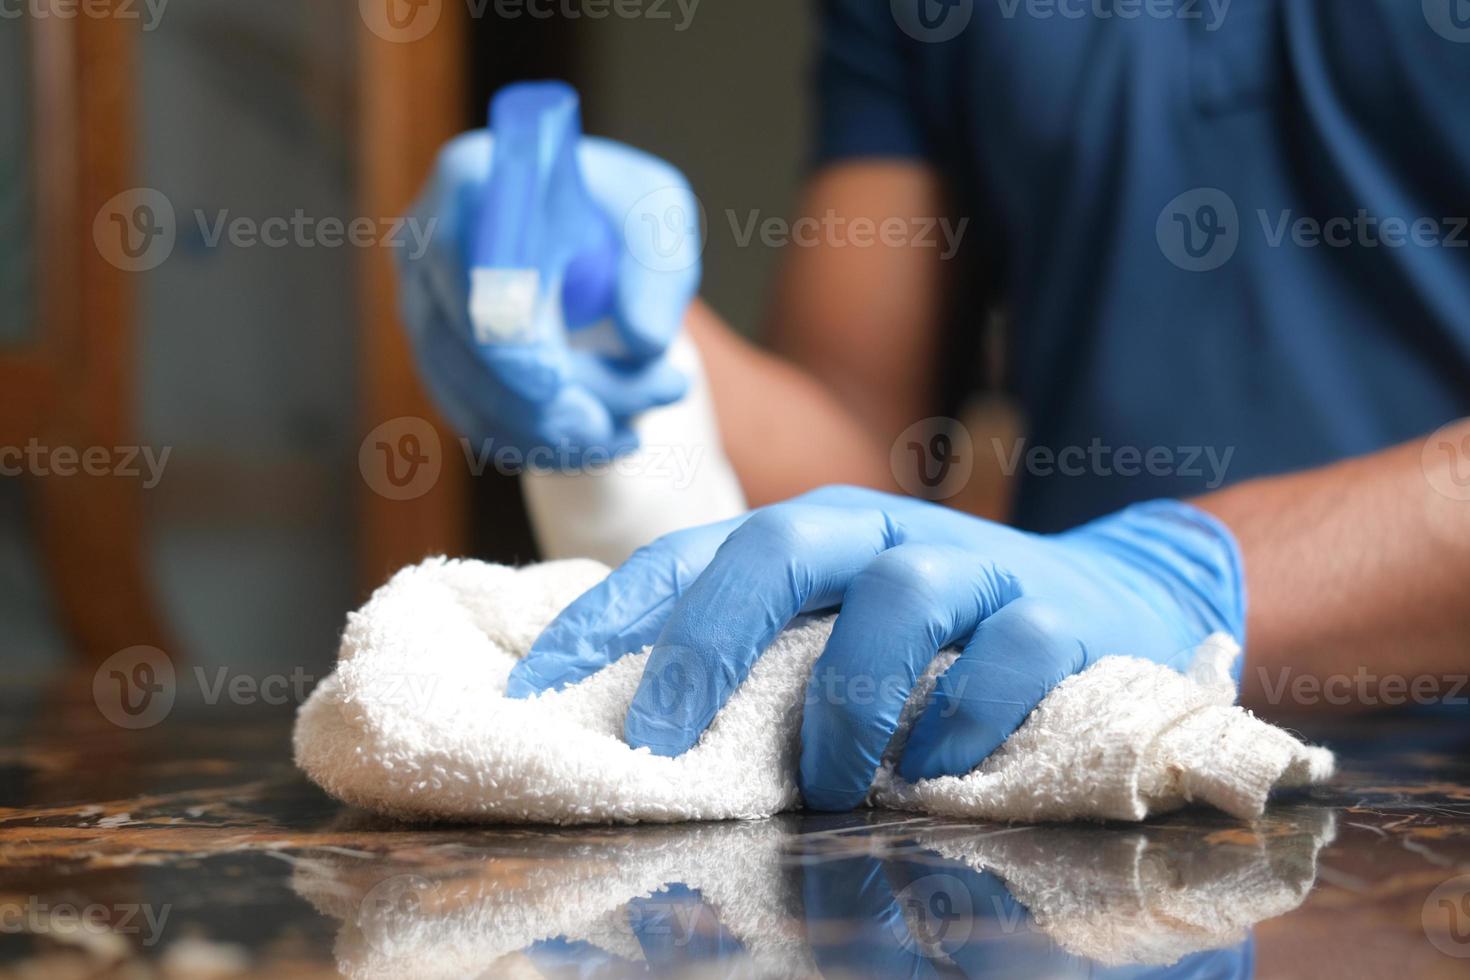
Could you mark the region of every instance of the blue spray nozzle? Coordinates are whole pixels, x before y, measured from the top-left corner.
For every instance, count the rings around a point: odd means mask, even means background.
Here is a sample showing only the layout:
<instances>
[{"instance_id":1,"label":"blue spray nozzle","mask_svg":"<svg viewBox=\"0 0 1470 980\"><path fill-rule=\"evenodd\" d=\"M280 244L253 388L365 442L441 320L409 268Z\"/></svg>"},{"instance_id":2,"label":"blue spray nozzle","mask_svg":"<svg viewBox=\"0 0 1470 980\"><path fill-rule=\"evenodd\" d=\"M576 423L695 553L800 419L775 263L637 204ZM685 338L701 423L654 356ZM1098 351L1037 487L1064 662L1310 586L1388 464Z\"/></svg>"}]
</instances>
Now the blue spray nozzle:
<instances>
[{"instance_id":1,"label":"blue spray nozzle","mask_svg":"<svg viewBox=\"0 0 1470 980\"><path fill-rule=\"evenodd\" d=\"M577 155L581 132L579 96L571 86L557 81L515 83L499 91L491 102L490 125L494 139L492 167L479 228L471 252L471 266L476 269L536 271L539 291L560 288L563 317L570 329L586 326L611 315L617 256L615 228L587 191Z\"/></svg>"}]
</instances>

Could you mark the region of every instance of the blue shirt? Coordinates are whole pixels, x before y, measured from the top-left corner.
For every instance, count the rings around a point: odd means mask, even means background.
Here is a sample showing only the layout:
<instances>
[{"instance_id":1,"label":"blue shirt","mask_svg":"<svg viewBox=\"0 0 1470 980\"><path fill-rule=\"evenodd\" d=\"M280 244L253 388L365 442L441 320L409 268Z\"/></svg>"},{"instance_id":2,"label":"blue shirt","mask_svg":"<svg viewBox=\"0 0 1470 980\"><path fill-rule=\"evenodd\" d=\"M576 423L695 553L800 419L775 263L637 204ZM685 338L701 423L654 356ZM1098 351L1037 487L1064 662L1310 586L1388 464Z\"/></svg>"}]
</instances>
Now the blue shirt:
<instances>
[{"instance_id":1,"label":"blue shirt","mask_svg":"<svg viewBox=\"0 0 1470 980\"><path fill-rule=\"evenodd\" d=\"M1197 494L1225 482L1312 466L1426 435L1470 408L1470 0L824 0L818 70L818 164L875 156L929 160L943 175L957 215L970 216L957 266L962 330L979 331L988 304L1005 312L1005 382L1029 421L1024 447L977 445L1020 469L1018 524L1037 530L1061 529L1143 498Z\"/></svg>"}]
</instances>

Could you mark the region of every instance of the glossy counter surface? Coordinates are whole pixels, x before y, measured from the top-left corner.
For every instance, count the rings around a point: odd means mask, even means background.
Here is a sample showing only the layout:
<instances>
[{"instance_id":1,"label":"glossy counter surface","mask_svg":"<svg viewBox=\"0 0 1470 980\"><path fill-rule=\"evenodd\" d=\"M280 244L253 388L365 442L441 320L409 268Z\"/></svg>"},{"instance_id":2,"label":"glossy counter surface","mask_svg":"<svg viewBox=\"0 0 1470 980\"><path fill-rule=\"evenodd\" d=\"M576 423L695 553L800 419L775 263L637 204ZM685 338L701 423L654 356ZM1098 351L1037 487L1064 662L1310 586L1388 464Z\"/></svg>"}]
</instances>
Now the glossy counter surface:
<instances>
[{"instance_id":1,"label":"glossy counter surface","mask_svg":"<svg viewBox=\"0 0 1470 980\"><path fill-rule=\"evenodd\" d=\"M896 976L1466 976L1470 968L1470 724L1455 716L1314 723L1303 733L1338 749L1342 774L1331 786L1282 799L1254 826L1194 809L1143 825L1012 827L923 819L907 814L789 815L763 822L580 830L439 827L415 830L342 807L301 778L289 763L290 714L273 710L183 711L144 731L122 731L82 704L11 697L0 792L0 976Z\"/></svg>"}]
</instances>

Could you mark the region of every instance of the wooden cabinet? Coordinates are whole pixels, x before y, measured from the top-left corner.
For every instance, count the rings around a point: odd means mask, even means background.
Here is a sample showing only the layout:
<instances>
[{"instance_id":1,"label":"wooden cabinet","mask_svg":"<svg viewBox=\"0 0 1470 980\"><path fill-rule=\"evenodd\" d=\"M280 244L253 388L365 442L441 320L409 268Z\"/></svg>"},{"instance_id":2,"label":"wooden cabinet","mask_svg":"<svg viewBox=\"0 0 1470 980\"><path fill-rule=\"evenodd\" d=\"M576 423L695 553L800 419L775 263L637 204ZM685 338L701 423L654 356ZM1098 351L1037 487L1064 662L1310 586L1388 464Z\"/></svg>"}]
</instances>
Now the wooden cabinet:
<instances>
[{"instance_id":1,"label":"wooden cabinet","mask_svg":"<svg viewBox=\"0 0 1470 980\"><path fill-rule=\"evenodd\" d=\"M146 164L145 45L151 42L134 2L94 0L80 17L28 15L4 24L8 42L25 52L5 69L23 75L25 111L5 114L16 155L30 161L20 195L3 211L12 240L8 267L28 270L0 317L0 447L120 447L137 445L142 352L139 296L154 270L128 268L126 234L147 233ZM347 143L357 215L402 215L421 184L440 144L463 126L466 27L462 5L444 4L434 28L412 42L371 30L366 4L346 1L279 8L303 17L331 18L329 29L350 33L355 49L345 100L352 108ZM60 619L77 651L98 660L125 646L148 643L182 656L150 571L146 492L141 481L122 478L51 478L24 471L36 547ZM450 464L432 490L411 500L387 500L356 476L344 482L351 498L312 505L347 507L355 514L356 585L368 588L398 566L431 553L463 551L467 475ZM418 416L438 424L418 383L396 315L390 254L370 247L353 255L356 308L356 415L361 437L395 416ZM265 56L251 63L248 51L235 76L283 91L304 84L302 74ZM170 6L152 31L177 30ZM248 293L225 298L233 304L255 302ZM211 52L219 39L205 37L202 48ZM454 439L445 431L441 444L452 452ZM204 61L201 70L226 63Z\"/></svg>"}]
</instances>

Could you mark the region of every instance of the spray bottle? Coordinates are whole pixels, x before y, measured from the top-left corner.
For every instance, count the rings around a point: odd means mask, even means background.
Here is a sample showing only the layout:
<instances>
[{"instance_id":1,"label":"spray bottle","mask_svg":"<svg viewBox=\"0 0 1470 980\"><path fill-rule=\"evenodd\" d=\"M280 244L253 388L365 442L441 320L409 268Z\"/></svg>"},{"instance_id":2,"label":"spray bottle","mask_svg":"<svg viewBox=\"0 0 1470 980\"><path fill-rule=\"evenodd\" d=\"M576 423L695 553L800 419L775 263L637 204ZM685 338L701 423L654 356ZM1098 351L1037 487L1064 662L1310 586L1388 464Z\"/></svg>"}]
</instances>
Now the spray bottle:
<instances>
[{"instance_id":1,"label":"spray bottle","mask_svg":"<svg viewBox=\"0 0 1470 980\"><path fill-rule=\"evenodd\" d=\"M490 108L494 147L482 225L471 252L470 318L478 344L523 343L547 339L616 358L620 349L610 322L620 248L617 227L588 194L576 152L581 136L579 99L572 87L555 81L512 84L497 94ZM689 391L679 403L649 411L632 422L641 444L631 455L584 470L527 469L520 478L533 527L545 558L592 557L614 567L639 547L670 531L743 514L747 505L734 472L722 450L711 397L697 351L687 336L679 335L670 347L670 361L690 379Z\"/></svg>"}]
</instances>

